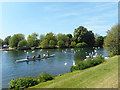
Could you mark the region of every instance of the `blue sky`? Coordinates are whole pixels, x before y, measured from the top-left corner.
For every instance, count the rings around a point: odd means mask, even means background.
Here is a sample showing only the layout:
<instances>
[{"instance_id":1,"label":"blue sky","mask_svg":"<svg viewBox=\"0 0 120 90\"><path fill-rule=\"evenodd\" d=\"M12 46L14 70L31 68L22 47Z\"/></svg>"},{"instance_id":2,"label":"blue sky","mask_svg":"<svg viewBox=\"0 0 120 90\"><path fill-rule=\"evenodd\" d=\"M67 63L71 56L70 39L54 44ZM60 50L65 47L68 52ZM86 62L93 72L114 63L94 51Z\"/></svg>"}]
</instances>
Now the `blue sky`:
<instances>
[{"instance_id":1,"label":"blue sky","mask_svg":"<svg viewBox=\"0 0 120 90\"><path fill-rule=\"evenodd\" d=\"M105 36L107 31L108 30L113 26L117 24L118 20L118 3L116 2L15 2L8 2L0 4L2 8L2 35L0 35L0 38L4 39L6 37L10 35L15 35L13 34L21 33L25 35L26 37L30 34L34 33L35 32L39 34L45 34L51 32L56 33L54 34L62 33L66 34L70 33L73 34L75 28L76 28L79 26L83 26L87 28L88 30L92 30L93 32L103 36Z\"/></svg>"}]
</instances>

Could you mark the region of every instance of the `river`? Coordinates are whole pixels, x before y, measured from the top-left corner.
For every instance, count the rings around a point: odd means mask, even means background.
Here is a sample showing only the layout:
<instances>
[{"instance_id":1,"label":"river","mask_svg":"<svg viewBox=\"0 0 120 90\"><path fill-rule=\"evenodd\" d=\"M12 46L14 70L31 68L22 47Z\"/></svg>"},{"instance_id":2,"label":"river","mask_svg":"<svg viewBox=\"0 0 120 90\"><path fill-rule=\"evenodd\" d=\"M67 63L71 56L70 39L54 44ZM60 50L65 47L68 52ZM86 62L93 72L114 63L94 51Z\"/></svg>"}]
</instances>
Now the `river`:
<instances>
[{"instance_id":1,"label":"river","mask_svg":"<svg viewBox=\"0 0 120 90\"><path fill-rule=\"evenodd\" d=\"M2 57L2 88L8 88L9 84L8 84L11 80L11 79L15 78L19 78L21 76L37 76L42 73L44 72L47 73L57 76L58 74L67 73L65 72L70 72L70 68L73 64L73 62L77 63L78 62L85 59L86 57L86 55L88 55L93 52L94 54L94 49L92 48L76 48L74 49L43 49L29 50L25 50L7 51L0 51L0 53ZM55 54L55 56L47 59L38 60L34 61L30 61L27 65L27 62L16 63L15 61L17 60L26 58L26 57L28 54L31 58L34 55L42 54L47 52L47 50L50 54ZM101 53L104 56L108 56L109 54L102 48L96 50L99 56ZM67 64L68 65L64 65L65 61Z\"/></svg>"}]
</instances>

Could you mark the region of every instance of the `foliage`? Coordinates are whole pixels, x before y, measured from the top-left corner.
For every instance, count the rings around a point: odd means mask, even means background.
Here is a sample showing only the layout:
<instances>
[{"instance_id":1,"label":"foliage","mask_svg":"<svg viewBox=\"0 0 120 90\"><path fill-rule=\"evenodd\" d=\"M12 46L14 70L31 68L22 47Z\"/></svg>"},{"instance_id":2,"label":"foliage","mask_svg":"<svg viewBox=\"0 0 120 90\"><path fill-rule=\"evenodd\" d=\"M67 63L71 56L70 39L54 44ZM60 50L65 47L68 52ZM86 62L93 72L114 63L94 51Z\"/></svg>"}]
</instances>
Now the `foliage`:
<instances>
[{"instance_id":1,"label":"foliage","mask_svg":"<svg viewBox=\"0 0 120 90\"><path fill-rule=\"evenodd\" d=\"M75 70L81 70L91 67L95 66L103 62L104 62L104 57L100 56L97 57L92 59L90 58L89 57L86 61L82 61L80 62L75 66L71 66L70 71L73 72Z\"/></svg>"},{"instance_id":2,"label":"foliage","mask_svg":"<svg viewBox=\"0 0 120 90\"><path fill-rule=\"evenodd\" d=\"M98 47L103 47L104 37L102 36L100 36L96 38L95 42L95 46Z\"/></svg>"},{"instance_id":3,"label":"foliage","mask_svg":"<svg viewBox=\"0 0 120 90\"><path fill-rule=\"evenodd\" d=\"M2 47L2 44L3 40L1 38L0 40L0 47Z\"/></svg>"},{"instance_id":4,"label":"foliage","mask_svg":"<svg viewBox=\"0 0 120 90\"><path fill-rule=\"evenodd\" d=\"M70 47L75 47L76 46L76 42L74 41L72 41Z\"/></svg>"},{"instance_id":5,"label":"foliage","mask_svg":"<svg viewBox=\"0 0 120 90\"><path fill-rule=\"evenodd\" d=\"M50 40L49 43L49 48L55 48L55 41L54 40Z\"/></svg>"},{"instance_id":6,"label":"foliage","mask_svg":"<svg viewBox=\"0 0 120 90\"><path fill-rule=\"evenodd\" d=\"M45 36L46 35L42 34L40 36L40 42L44 41L45 40Z\"/></svg>"},{"instance_id":7,"label":"foliage","mask_svg":"<svg viewBox=\"0 0 120 90\"><path fill-rule=\"evenodd\" d=\"M46 41L47 39L49 43L50 40L57 41L56 36L51 32L49 33L47 33L45 37Z\"/></svg>"},{"instance_id":8,"label":"foliage","mask_svg":"<svg viewBox=\"0 0 120 90\"><path fill-rule=\"evenodd\" d=\"M28 47L30 48L35 46L36 42L36 40L30 35L28 35L27 39Z\"/></svg>"},{"instance_id":9,"label":"foliage","mask_svg":"<svg viewBox=\"0 0 120 90\"><path fill-rule=\"evenodd\" d=\"M18 44L18 49L26 49L27 47L27 41L25 40L21 40Z\"/></svg>"},{"instance_id":10,"label":"foliage","mask_svg":"<svg viewBox=\"0 0 120 90\"><path fill-rule=\"evenodd\" d=\"M13 35L9 40L9 43L10 47L17 47L19 42L20 41L25 39L25 38L23 34L17 34Z\"/></svg>"},{"instance_id":11,"label":"foliage","mask_svg":"<svg viewBox=\"0 0 120 90\"><path fill-rule=\"evenodd\" d=\"M58 33L60 34L56 34L58 35L56 36L58 41L62 40L63 42L64 40L64 44L68 39L69 37L64 34Z\"/></svg>"},{"instance_id":12,"label":"foliage","mask_svg":"<svg viewBox=\"0 0 120 90\"><path fill-rule=\"evenodd\" d=\"M44 73L40 75L39 74L38 78L37 78L39 83L42 82L43 82L54 79L54 76L50 74Z\"/></svg>"},{"instance_id":13,"label":"foliage","mask_svg":"<svg viewBox=\"0 0 120 90\"><path fill-rule=\"evenodd\" d=\"M84 42L87 43L88 47L90 47L94 46L94 41L95 43L94 37L94 33L93 35L92 31L88 31L87 29L82 26L79 26L76 30L75 28L74 35L74 40L76 43L80 43Z\"/></svg>"},{"instance_id":14,"label":"foliage","mask_svg":"<svg viewBox=\"0 0 120 90\"><path fill-rule=\"evenodd\" d=\"M12 36L7 36L4 41L5 43L5 44L9 45L9 40L11 37Z\"/></svg>"},{"instance_id":15,"label":"foliage","mask_svg":"<svg viewBox=\"0 0 120 90\"><path fill-rule=\"evenodd\" d=\"M67 37L72 38L72 34L67 34Z\"/></svg>"},{"instance_id":16,"label":"foliage","mask_svg":"<svg viewBox=\"0 0 120 90\"><path fill-rule=\"evenodd\" d=\"M116 55L120 55L120 41L119 43L120 37L120 25L117 25L113 27L112 26L111 30L109 30L106 37L104 41L104 48L108 49L106 50L109 51L111 54Z\"/></svg>"},{"instance_id":17,"label":"foliage","mask_svg":"<svg viewBox=\"0 0 120 90\"><path fill-rule=\"evenodd\" d=\"M33 86L37 84L38 84L37 78L36 80L34 77L29 77L31 76L27 77L19 77L21 78L11 80L11 82L9 84L9 88L12 89L20 89L21 88L22 89L27 88L31 86Z\"/></svg>"},{"instance_id":18,"label":"foliage","mask_svg":"<svg viewBox=\"0 0 120 90\"><path fill-rule=\"evenodd\" d=\"M49 47L48 40L44 40L46 41L43 41L40 43L40 47L43 48L48 48Z\"/></svg>"},{"instance_id":19,"label":"foliage","mask_svg":"<svg viewBox=\"0 0 120 90\"><path fill-rule=\"evenodd\" d=\"M62 48L66 45L65 44L63 40L59 40L57 43L57 45L60 47L58 48Z\"/></svg>"},{"instance_id":20,"label":"foliage","mask_svg":"<svg viewBox=\"0 0 120 90\"><path fill-rule=\"evenodd\" d=\"M78 48L82 48L87 46L88 45L84 42L80 43L79 43L75 46Z\"/></svg>"},{"instance_id":21,"label":"foliage","mask_svg":"<svg viewBox=\"0 0 120 90\"><path fill-rule=\"evenodd\" d=\"M54 79L54 76L46 73L44 73L42 74L37 77L30 76L26 77L22 77L15 79L11 80L11 82L9 84L9 88L12 89L24 89L35 85L41 82L43 82Z\"/></svg>"}]
</instances>

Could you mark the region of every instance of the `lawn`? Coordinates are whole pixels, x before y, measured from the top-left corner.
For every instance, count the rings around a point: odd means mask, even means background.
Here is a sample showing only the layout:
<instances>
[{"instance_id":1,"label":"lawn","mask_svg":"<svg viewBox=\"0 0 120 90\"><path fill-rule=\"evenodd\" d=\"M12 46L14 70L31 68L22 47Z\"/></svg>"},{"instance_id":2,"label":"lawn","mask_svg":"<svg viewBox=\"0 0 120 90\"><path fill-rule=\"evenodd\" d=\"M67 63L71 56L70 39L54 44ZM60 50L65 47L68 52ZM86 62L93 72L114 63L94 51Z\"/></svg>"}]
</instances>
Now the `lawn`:
<instances>
[{"instance_id":1,"label":"lawn","mask_svg":"<svg viewBox=\"0 0 120 90\"><path fill-rule=\"evenodd\" d=\"M103 63L94 67L88 69L75 71L74 72L66 73L60 76L55 77L55 79L50 81L44 82L32 87L29 88L117 88L118 86L118 56L114 56L114 57L108 59Z\"/></svg>"}]
</instances>

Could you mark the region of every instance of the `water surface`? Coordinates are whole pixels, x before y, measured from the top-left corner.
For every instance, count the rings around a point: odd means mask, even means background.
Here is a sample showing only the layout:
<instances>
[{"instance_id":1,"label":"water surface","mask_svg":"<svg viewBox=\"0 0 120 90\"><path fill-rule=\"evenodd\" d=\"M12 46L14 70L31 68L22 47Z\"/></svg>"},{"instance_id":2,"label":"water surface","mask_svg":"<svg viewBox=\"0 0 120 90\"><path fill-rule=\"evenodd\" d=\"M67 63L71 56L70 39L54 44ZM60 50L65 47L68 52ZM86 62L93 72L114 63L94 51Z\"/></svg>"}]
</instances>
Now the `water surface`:
<instances>
[{"instance_id":1,"label":"water surface","mask_svg":"<svg viewBox=\"0 0 120 90\"><path fill-rule=\"evenodd\" d=\"M69 69L73 64L73 60L76 63L80 61L85 59L87 54L88 56L90 52L91 53L95 51L94 50L93 48L77 48L75 49L43 49L45 50L41 49L33 50L35 51L33 54L32 50L28 50L24 51L25 50L9 51L0 51L0 53L2 57L2 87L4 88L8 88L8 84L11 80L11 79L15 78L19 78L21 76L37 76L43 72L45 72L56 76L56 75L68 72L70 72L70 69ZM17 60L26 58L27 54L28 55L31 57L34 55L42 54L47 52L47 51L51 54L55 54L55 57L48 58L48 59L37 60L34 62L35 61L30 61L27 65L27 62L18 63L14 62ZM98 55L102 54L103 56L107 56L109 55L105 50L101 48L102 49L97 49L97 51ZM66 61L67 65L65 66L64 64ZM28 51L28 54L27 53Z\"/></svg>"}]
</instances>

